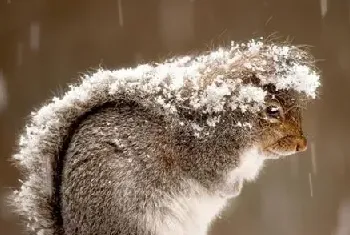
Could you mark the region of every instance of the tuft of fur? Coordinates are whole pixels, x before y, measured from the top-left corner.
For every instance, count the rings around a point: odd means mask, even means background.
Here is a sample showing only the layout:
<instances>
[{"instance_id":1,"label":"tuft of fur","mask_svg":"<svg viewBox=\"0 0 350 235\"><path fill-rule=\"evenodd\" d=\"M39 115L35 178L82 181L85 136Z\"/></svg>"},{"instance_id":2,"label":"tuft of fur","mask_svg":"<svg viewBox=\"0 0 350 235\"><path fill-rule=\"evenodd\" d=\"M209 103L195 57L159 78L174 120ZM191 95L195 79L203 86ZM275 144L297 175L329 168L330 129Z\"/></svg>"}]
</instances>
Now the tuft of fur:
<instances>
[{"instance_id":1,"label":"tuft of fur","mask_svg":"<svg viewBox=\"0 0 350 235\"><path fill-rule=\"evenodd\" d=\"M305 51L295 46L266 43L262 40L252 40L246 43L237 43L201 54L172 58L161 63L143 64L136 67L116 70L99 70L95 73L84 76L78 84L70 86L68 91L61 97L55 97L36 111L31 113L30 120L19 140L18 152L12 156L23 174L23 182L20 188L12 194L11 200L18 213L24 217L31 232L46 235L73 234L205 234L210 223L224 206L227 198L238 195L244 180L254 180L263 165L264 157L256 145L260 140L260 112L265 109L267 99L271 94L267 88L271 83L284 99L297 102L315 98L320 82L312 57Z\"/></svg>"}]
</instances>

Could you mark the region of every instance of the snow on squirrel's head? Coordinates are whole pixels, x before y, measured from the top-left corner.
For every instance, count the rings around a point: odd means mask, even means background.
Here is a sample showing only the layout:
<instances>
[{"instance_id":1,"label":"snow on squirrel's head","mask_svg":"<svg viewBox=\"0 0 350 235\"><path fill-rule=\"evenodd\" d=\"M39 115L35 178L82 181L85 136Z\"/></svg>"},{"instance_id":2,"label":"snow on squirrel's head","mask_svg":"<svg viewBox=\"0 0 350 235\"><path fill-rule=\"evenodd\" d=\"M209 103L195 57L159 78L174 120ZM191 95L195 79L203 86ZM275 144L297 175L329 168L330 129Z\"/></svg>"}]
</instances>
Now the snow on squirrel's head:
<instances>
[{"instance_id":1,"label":"snow on squirrel's head","mask_svg":"<svg viewBox=\"0 0 350 235\"><path fill-rule=\"evenodd\" d=\"M173 58L161 63L153 65L148 64L139 66L135 69L117 70L115 76L121 78L111 89L112 93L117 92L121 86L144 91L155 95L155 102L160 105L165 112L176 118L180 126L192 129L194 135L200 138L214 134L232 131L232 135L250 138L250 142L258 146L268 155L274 157L291 154L306 149L306 140L301 129L301 111L307 101L316 98L317 89L320 85L319 76L314 66L314 61L308 52L295 46L270 43L266 43L262 40L252 40L247 43L231 43L231 47L223 47L203 54Z\"/></svg>"}]
</instances>

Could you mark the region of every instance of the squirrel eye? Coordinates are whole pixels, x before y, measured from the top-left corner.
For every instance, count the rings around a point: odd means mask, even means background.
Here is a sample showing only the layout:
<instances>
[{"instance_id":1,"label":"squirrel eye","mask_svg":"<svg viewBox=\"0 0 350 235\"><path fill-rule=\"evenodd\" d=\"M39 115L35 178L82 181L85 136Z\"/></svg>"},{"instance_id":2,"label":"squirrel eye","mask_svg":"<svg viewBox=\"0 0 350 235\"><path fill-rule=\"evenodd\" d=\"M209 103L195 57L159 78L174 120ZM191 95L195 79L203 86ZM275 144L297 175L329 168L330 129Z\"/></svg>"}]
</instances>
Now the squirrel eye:
<instances>
[{"instance_id":1,"label":"squirrel eye","mask_svg":"<svg viewBox=\"0 0 350 235\"><path fill-rule=\"evenodd\" d=\"M278 117L280 114L280 108L276 106L269 106L266 108L266 112L269 116L274 117Z\"/></svg>"},{"instance_id":2,"label":"squirrel eye","mask_svg":"<svg viewBox=\"0 0 350 235\"><path fill-rule=\"evenodd\" d=\"M283 111L281 107L277 105L269 105L268 107L267 105L265 112L268 119L272 122L276 122L280 121L281 118L283 118Z\"/></svg>"}]
</instances>

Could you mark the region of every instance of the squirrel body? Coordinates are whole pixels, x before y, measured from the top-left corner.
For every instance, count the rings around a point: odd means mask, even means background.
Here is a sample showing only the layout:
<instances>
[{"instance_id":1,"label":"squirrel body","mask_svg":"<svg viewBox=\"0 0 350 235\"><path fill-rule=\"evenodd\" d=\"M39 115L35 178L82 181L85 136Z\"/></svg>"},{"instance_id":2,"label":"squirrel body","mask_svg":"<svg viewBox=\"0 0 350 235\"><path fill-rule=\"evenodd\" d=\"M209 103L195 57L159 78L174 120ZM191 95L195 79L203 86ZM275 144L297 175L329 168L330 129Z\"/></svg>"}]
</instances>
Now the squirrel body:
<instances>
[{"instance_id":1,"label":"squirrel body","mask_svg":"<svg viewBox=\"0 0 350 235\"><path fill-rule=\"evenodd\" d=\"M313 62L308 53L296 47L267 43L253 40L245 44L236 44L198 55L177 57L158 64L145 64L132 68L111 71L102 69L91 75L86 75L79 84L73 86L60 98L55 98L33 114L19 142L19 151L13 156L25 176L21 188L13 193L11 200L18 212L27 219L31 232L44 235L99 234L139 234L159 235L164 234L205 235L213 219L220 213L229 198L239 195L244 181L251 181L256 178L266 159L289 155L306 149L306 141L301 128L301 105L306 101L315 97L319 82L319 76L313 67Z\"/></svg>"}]
</instances>

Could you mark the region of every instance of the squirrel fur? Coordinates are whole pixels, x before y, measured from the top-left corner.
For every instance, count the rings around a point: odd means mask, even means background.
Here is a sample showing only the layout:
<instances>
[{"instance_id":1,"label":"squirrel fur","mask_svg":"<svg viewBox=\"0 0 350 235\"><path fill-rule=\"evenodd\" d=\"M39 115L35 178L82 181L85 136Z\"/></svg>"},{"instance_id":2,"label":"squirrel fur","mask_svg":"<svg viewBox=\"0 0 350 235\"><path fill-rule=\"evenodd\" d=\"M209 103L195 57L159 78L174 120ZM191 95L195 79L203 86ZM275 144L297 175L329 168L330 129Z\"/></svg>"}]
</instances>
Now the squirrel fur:
<instances>
[{"instance_id":1,"label":"squirrel fur","mask_svg":"<svg viewBox=\"0 0 350 235\"><path fill-rule=\"evenodd\" d=\"M78 84L74 85L61 97L55 97L33 113L19 140L17 153L12 156L23 176L22 186L11 195L11 203L27 224L30 233L43 235L101 234L140 235L202 235L206 234L211 223L224 207L228 199L239 195L244 181L252 181L257 177L266 159L289 155L306 149L306 140L301 129L301 111L306 102L315 98L320 83L313 59L308 52L295 46L255 40L244 43L236 43L197 55L175 57L160 63L151 63L113 71L101 69L84 77Z\"/></svg>"}]
</instances>

